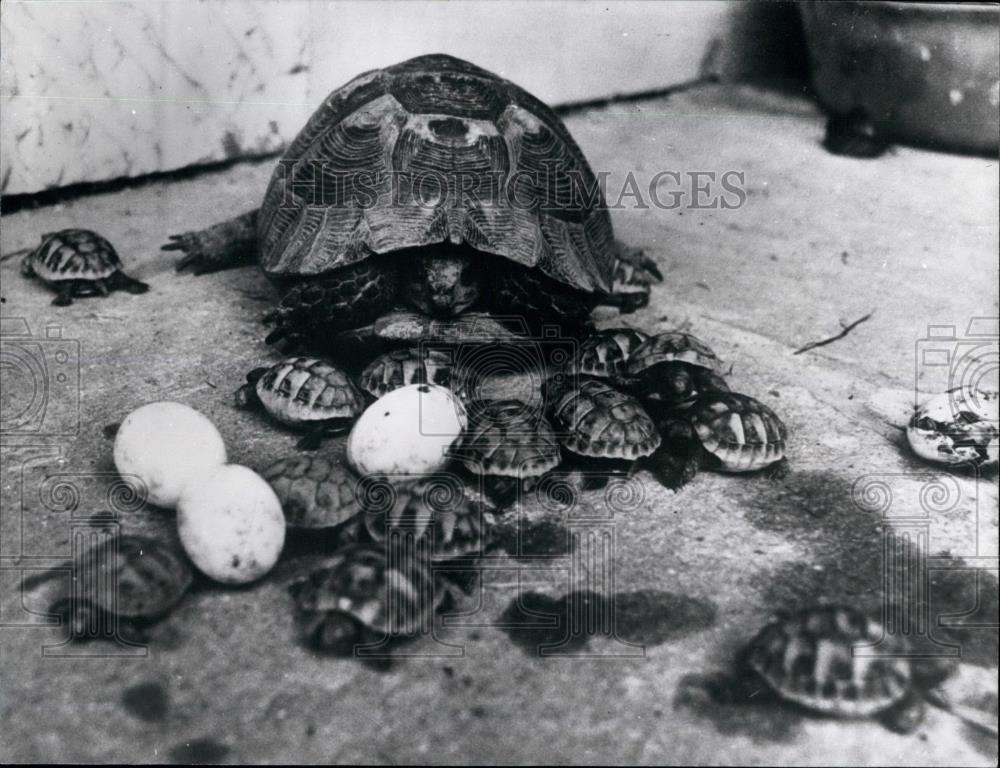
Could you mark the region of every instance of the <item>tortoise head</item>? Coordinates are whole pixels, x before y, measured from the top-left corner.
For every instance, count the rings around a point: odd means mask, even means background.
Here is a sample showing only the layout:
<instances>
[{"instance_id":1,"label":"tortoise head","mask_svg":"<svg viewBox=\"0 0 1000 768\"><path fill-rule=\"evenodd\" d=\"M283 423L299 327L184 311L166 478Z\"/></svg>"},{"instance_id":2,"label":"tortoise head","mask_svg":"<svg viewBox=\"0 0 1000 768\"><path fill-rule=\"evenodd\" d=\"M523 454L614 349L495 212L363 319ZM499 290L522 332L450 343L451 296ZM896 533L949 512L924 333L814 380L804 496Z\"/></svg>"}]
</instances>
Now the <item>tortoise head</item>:
<instances>
[{"instance_id":1,"label":"tortoise head","mask_svg":"<svg viewBox=\"0 0 1000 768\"><path fill-rule=\"evenodd\" d=\"M404 299L415 308L428 315L438 317L448 317L460 314L478 299L480 291L478 270L470 254L446 247L439 250L435 249L421 255L410 268L408 280L404 288Z\"/></svg>"}]
</instances>

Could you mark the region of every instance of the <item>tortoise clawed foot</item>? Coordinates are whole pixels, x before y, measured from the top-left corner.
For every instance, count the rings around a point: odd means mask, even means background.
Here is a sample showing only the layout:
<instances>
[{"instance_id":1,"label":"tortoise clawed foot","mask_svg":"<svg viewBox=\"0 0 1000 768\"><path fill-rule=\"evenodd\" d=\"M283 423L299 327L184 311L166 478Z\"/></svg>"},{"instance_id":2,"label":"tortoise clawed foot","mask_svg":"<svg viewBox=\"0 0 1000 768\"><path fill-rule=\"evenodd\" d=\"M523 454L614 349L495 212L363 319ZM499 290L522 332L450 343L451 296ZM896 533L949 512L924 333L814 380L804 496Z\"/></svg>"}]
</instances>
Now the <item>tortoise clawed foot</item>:
<instances>
[{"instance_id":1,"label":"tortoise clawed foot","mask_svg":"<svg viewBox=\"0 0 1000 768\"><path fill-rule=\"evenodd\" d=\"M787 478L791 471L789 463L787 459L783 459L767 467L763 470L762 475L768 480L772 482L779 482Z\"/></svg>"}]
</instances>

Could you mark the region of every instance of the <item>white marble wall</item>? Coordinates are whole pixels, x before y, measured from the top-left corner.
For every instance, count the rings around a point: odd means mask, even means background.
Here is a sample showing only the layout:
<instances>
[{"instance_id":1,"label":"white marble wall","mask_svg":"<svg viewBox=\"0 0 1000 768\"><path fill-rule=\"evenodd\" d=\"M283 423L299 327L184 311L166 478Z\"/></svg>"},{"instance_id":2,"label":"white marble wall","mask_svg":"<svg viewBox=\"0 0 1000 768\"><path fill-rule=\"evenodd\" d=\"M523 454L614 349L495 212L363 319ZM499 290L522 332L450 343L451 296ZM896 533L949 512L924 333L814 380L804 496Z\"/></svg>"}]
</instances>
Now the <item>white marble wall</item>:
<instances>
[{"instance_id":1,"label":"white marble wall","mask_svg":"<svg viewBox=\"0 0 1000 768\"><path fill-rule=\"evenodd\" d=\"M5 194L27 193L76 183L137 175L275 151L291 138L325 94L359 72L424 53L441 51L464 57L515 80L544 99L556 103L664 86L694 79L706 64L713 66L735 7L725 2L630 3L578 2L320 2L152 0L67 2L4 2L0 17L2 107L0 189Z\"/></svg>"}]
</instances>

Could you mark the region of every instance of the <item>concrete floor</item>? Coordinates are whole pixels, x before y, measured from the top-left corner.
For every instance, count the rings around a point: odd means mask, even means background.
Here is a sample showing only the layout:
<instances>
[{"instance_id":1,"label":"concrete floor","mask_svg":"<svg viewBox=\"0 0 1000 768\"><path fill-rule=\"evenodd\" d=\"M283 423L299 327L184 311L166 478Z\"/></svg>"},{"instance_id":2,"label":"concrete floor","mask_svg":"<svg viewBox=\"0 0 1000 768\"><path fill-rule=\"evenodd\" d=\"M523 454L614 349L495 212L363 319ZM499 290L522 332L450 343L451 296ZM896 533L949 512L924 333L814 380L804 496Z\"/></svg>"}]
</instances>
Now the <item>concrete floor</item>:
<instances>
[{"instance_id":1,"label":"concrete floor","mask_svg":"<svg viewBox=\"0 0 1000 768\"><path fill-rule=\"evenodd\" d=\"M490 560L479 599L471 598L430 638L420 639L388 672L315 655L297 643L285 586L296 564L289 557L270 577L243 589L201 587L150 633L148 650L139 655L110 643L60 647L65 631L43 615L56 586L32 577L68 556L72 532L107 506L115 476L105 427L145 402L168 399L186 402L214 419L234 460L257 469L292 450L296 437L234 407L232 394L249 368L276 356L264 343L260 315L275 299L271 286L251 267L198 278L173 274L173 258L157 251L168 234L204 226L259 204L272 164L249 164L183 181L158 183L3 217L3 252L33 244L41 233L72 225L96 228L116 244L132 275L151 284L150 294L83 300L60 310L45 287L21 278L15 260L2 263L5 378L0 580L0 759L12 761L663 763L996 765L996 745L935 709L916 735L894 736L876 723L815 719L776 705L717 705L681 695L681 680L724 668L773 611L831 600L878 608L888 581L907 567L883 556L890 523L911 537L900 550L927 572L933 636L961 648L963 663L952 693L970 704L997 712L997 478L940 473L911 457L899 428L915 388L943 389L940 371L916 364L930 325L953 325L961 338L971 318L998 316L997 160L900 149L874 162L833 157L820 148L824 118L804 98L750 87L706 86L674 97L575 114L567 123L597 170L609 170L612 199L630 170L643 188L657 171L744 171L747 200L738 209L615 210L618 237L647 249L666 274L649 307L625 321L648 332L687 325L732 364L731 385L772 405L790 426L793 474L783 482L706 473L676 496L640 474L633 499L601 525L615 533L614 574L619 640L596 635L561 657L540 657L536 645L554 630L510 627L531 608L559 615L562 595L593 585L594 561L577 569L564 553L567 527L580 517L535 506L525 510L524 544L535 560L499 554ZM115 500L120 528L172 536L171 516ZM46 359L48 408L42 416L30 409L30 378L13 359L17 355ZM836 343L796 356L795 350L874 310L872 318ZM997 376L995 357L968 366ZM57 486L63 481L77 490L76 510ZM583 510L607 509L595 493L583 500ZM23 342L24 319L39 345ZM61 340L44 336L49 325L61 328Z\"/></svg>"}]
</instances>

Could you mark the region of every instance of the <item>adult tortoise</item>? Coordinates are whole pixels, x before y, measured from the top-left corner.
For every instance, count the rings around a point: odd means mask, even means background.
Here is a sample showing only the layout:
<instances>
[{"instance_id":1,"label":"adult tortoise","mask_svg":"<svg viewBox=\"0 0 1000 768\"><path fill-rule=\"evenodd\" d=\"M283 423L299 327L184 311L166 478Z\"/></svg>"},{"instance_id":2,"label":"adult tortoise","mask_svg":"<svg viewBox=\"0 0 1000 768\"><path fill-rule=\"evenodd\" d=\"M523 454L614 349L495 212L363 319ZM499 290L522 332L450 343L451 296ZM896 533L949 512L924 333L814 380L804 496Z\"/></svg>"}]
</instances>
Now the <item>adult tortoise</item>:
<instances>
[{"instance_id":1,"label":"adult tortoise","mask_svg":"<svg viewBox=\"0 0 1000 768\"><path fill-rule=\"evenodd\" d=\"M306 344L325 343L336 333L379 326L374 322L402 311L449 322L461 315L520 316L535 324L557 321L570 332L584 332L592 308L604 302L629 312L644 303L636 298L636 282L646 286L662 278L653 262L616 242L606 205L587 160L554 111L518 86L468 62L442 54L418 57L381 70L365 72L330 94L290 145L271 177L261 208L201 231L175 235L163 249L185 252L177 266L204 273L255 260L285 294L270 318L277 326L268 338ZM628 275L628 284L615 291L615 272Z\"/></svg>"}]
</instances>

